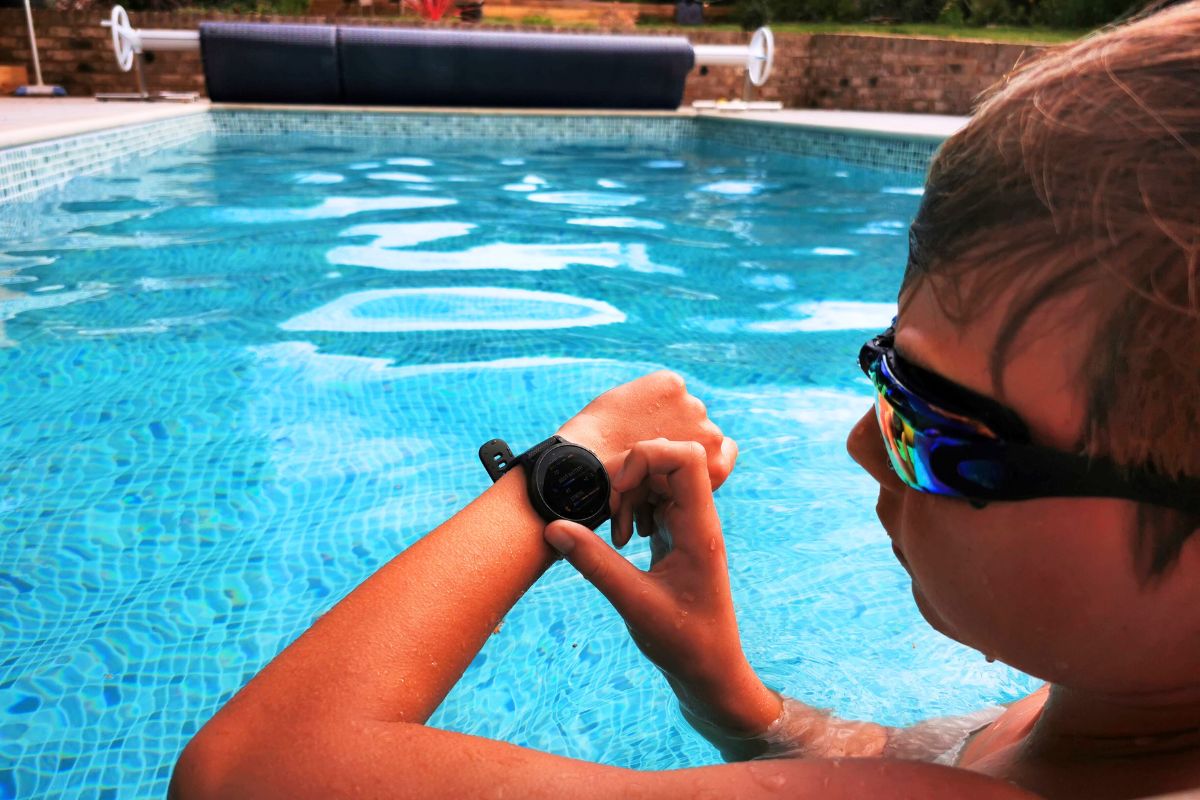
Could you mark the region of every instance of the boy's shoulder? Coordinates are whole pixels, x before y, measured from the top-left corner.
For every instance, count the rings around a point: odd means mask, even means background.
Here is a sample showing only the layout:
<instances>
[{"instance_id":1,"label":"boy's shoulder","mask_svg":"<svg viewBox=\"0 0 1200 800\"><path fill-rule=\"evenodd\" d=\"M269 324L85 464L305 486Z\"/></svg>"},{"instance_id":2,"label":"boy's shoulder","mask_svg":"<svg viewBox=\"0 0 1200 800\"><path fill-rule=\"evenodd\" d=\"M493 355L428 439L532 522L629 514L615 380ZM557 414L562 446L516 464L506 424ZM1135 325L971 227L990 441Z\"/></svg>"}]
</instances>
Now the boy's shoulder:
<instances>
[{"instance_id":1,"label":"boy's shoulder","mask_svg":"<svg viewBox=\"0 0 1200 800\"><path fill-rule=\"evenodd\" d=\"M1028 734L1040 716L1049 693L1049 683L1029 695L1008 705L1002 715L984 729L973 736L963 750L957 766L970 769L973 765L997 753L1022 741Z\"/></svg>"}]
</instances>

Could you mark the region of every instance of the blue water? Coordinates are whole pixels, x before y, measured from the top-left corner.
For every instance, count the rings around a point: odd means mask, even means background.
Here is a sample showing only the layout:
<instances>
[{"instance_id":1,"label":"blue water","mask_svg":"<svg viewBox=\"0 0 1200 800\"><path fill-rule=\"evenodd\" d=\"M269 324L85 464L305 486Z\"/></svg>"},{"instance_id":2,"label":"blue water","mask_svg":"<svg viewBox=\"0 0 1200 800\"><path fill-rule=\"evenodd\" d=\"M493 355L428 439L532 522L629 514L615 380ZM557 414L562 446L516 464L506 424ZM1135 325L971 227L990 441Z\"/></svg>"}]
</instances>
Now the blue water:
<instances>
[{"instance_id":1,"label":"blue water","mask_svg":"<svg viewBox=\"0 0 1200 800\"><path fill-rule=\"evenodd\" d=\"M845 433L869 403L854 360L860 342L889 321L906 251L905 229L919 201L920 178L698 143L688 148L388 141L206 138L0 212L0 797L162 797L173 760L191 733L276 653L361 580L488 485L475 449L497 435L521 449L541 440L600 391L659 367L678 370L742 451L738 469L718 495L746 650L768 684L837 713L899 724L1016 698L1033 682L940 637L923 622L873 513L874 485L844 454ZM509 616L430 723L582 758L647 770L714 762L716 753L683 722L665 684L632 646L618 616L571 568L559 564ZM631 559L647 564L644 540L634 540Z\"/></svg>"}]
</instances>

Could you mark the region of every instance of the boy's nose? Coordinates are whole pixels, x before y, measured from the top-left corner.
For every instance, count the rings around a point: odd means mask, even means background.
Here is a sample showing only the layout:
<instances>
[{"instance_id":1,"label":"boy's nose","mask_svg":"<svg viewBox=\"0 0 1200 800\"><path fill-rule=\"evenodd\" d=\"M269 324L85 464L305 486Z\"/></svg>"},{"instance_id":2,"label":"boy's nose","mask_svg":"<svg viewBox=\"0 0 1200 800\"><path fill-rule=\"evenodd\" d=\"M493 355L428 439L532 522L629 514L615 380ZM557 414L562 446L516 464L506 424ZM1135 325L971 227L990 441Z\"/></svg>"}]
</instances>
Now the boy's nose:
<instances>
[{"instance_id":1,"label":"boy's nose","mask_svg":"<svg viewBox=\"0 0 1200 800\"><path fill-rule=\"evenodd\" d=\"M847 441L847 449L853 460L873 477L883 489L898 493L902 493L905 487L891 467L878 425L873 406L858 421L850 431Z\"/></svg>"}]
</instances>

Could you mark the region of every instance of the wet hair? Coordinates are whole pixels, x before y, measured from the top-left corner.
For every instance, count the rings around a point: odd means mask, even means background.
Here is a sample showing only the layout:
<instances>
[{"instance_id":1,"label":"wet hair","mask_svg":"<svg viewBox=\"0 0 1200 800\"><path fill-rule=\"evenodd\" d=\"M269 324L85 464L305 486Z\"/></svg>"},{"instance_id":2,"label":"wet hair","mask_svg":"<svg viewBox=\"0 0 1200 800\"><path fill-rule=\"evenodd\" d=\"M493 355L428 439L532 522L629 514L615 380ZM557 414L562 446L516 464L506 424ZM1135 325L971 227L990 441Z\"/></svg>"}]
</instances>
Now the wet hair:
<instances>
[{"instance_id":1,"label":"wet hair","mask_svg":"<svg viewBox=\"0 0 1200 800\"><path fill-rule=\"evenodd\" d=\"M931 165L923 201L910 233L910 257L901 291L902 301L917 284L928 284L951 319L962 324L1003 295L1009 304L989 364L994 391L1003 398L1003 371L1030 319L1046 302L1084 298L1077 314L1057 324L1088 324L1096 333L1079 369L1089 399L1080 451L1171 475L1200 477L1200 0L1191 0L1103 31L1070 46L1051 49L1013 71L985 97L969 125L944 143ZM1200 517L1142 504L1134 553L1140 572L1151 577L1164 574L1200 525Z\"/></svg>"}]
</instances>

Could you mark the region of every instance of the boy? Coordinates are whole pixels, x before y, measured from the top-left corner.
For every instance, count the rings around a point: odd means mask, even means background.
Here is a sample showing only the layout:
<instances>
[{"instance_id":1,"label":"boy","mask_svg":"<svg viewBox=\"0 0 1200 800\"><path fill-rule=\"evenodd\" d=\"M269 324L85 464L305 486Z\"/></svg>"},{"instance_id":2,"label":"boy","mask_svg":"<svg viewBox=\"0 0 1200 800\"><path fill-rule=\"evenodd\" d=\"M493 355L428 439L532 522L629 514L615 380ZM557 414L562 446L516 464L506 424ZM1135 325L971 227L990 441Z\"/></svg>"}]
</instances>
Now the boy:
<instances>
[{"instance_id":1,"label":"boy","mask_svg":"<svg viewBox=\"0 0 1200 800\"><path fill-rule=\"evenodd\" d=\"M609 391L564 425L558 434L595 451L612 472L614 545L629 540L634 516L651 539L654 566L643 574L581 526L559 521L546 526L530 504L520 467L363 583L261 672L198 733L180 759L172 785L173 797L816 797L1131 798L1200 788L1200 311L1200 2L1191 2L1047 56L1015 75L938 154L913 234L896 326L864 345L861 363L879 398L850 434L850 453L880 482L879 516L912 580L918 607L937 630L1049 682L1046 688L1006 709L900 729L836 719L766 690L741 653L712 493L732 470L736 451L677 377L661 372ZM775 757L671 772L643 773L582 762L423 726L498 621L560 553L614 602L644 653L662 669L692 722L731 758Z\"/></svg>"}]
</instances>

